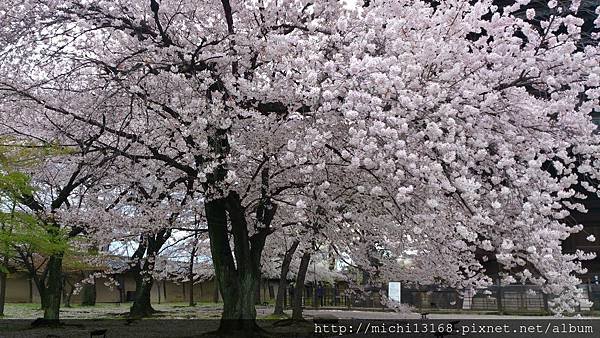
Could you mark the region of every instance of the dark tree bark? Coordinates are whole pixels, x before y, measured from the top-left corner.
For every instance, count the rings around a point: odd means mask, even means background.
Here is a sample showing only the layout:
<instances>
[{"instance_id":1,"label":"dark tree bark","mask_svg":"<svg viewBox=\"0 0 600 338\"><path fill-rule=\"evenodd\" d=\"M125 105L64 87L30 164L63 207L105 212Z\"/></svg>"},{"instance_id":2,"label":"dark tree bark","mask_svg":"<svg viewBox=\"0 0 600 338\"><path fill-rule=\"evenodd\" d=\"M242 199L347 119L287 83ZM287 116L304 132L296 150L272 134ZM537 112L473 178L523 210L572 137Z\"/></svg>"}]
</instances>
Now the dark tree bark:
<instances>
[{"instance_id":1,"label":"dark tree bark","mask_svg":"<svg viewBox=\"0 0 600 338\"><path fill-rule=\"evenodd\" d=\"M256 286L254 291L255 293L255 304L257 305L261 304L261 290L260 290L262 286L262 278L260 278L256 280Z\"/></svg>"},{"instance_id":2,"label":"dark tree bark","mask_svg":"<svg viewBox=\"0 0 600 338\"><path fill-rule=\"evenodd\" d=\"M154 281L152 277L146 275L146 274L141 273L136 276L136 285L135 296L134 301L130 310L129 316L133 318L140 318L150 316L157 311L152 307L151 302L151 292L152 286Z\"/></svg>"},{"instance_id":3,"label":"dark tree bark","mask_svg":"<svg viewBox=\"0 0 600 338\"><path fill-rule=\"evenodd\" d=\"M215 271L216 280L224 303L220 329L221 332L228 331L242 331L246 329L253 330L255 323L251 321L255 318L256 314L254 308L254 287L252 279L249 275L250 271L237 271L236 268L233 255L230 248L227 224L227 211L226 204L224 199L216 199L206 203L205 208L208 221L211 250ZM237 248L241 245L240 241L235 241L236 251L244 248ZM237 263L242 268L244 268L244 261ZM248 298L252 298L251 307L248 304ZM233 228L240 225L232 225Z\"/></svg>"},{"instance_id":4,"label":"dark tree bark","mask_svg":"<svg viewBox=\"0 0 600 338\"><path fill-rule=\"evenodd\" d=\"M195 306L196 304L194 300L194 272L193 274L195 255L196 255L197 233L194 236L194 244L190 254L189 271L188 269L189 277L189 304L187 304L191 307Z\"/></svg>"},{"instance_id":5,"label":"dark tree bark","mask_svg":"<svg viewBox=\"0 0 600 338\"><path fill-rule=\"evenodd\" d=\"M189 301L188 305L191 307L195 306L196 304L194 300L194 289L193 291L194 286L194 282L195 281L191 280L189 282Z\"/></svg>"},{"instance_id":6,"label":"dark tree bark","mask_svg":"<svg viewBox=\"0 0 600 338\"><path fill-rule=\"evenodd\" d=\"M7 273L3 271L0 271L0 316L4 316L4 312L6 295L6 293ZM6 255L3 259L3 266L7 268L8 262L8 258Z\"/></svg>"},{"instance_id":7,"label":"dark tree bark","mask_svg":"<svg viewBox=\"0 0 600 338\"><path fill-rule=\"evenodd\" d=\"M246 209L242 204L242 199L238 193L233 191L217 193L205 203L205 215L207 222L212 256L216 279L223 301L223 310L218 334L241 335L252 335L263 330L256 324L255 291L260 274L260 261L266 238L271 232L270 225L276 211L276 206L271 200L269 188L269 175L268 158L264 158L264 168L259 167L261 178L261 197L255 210L256 214L255 233L250 237L246 217ZM208 141L212 153L216 155L216 159L224 160L229 152L229 146L226 129L215 128L211 130ZM218 165L207 177L206 189L219 186L224 180L227 175L227 169L222 165ZM233 253L230 244L230 233L233 238ZM229 2L224 0L224 5ZM230 224L231 230L227 229Z\"/></svg>"},{"instance_id":8,"label":"dark tree bark","mask_svg":"<svg viewBox=\"0 0 600 338\"><path fill-rule=\"evenodd\" d=\"M151 307L150 294L152 282L149 289L147 286L151 276L147 276L148 279L144 280L145 275L147 271L142 267L147 263L147 259L143 258L147 250L149 239L142 237L138 247L132 256L133 264L134 264L130 271L133 272L136 285L135 290L134 300L129 312L129 316L135 318L148 317L156 311Z\"/></svg>"},{"instance_id":9,"label":"dark tree bark","mask_svg":"<svg viewBox=\"0 0 600 338\"><path fill-rule=\"evenodd\" d=\"M274 299L275 297L274 289L273 284L269 281L267 281L268 285L269 299Z\"/></svg>"},{"instance_id":10,"label":"dark tree bark","mask_svg":"<svg viewBox=\"0 0 600 338\"><path fill-rule=\"evenodd\" d=\"M295 286L293 303L292 316L292 321L303 321L302 309L303 311L302 302L302 295L303 295L305 279L309 264L310 263L311 255L309 252L304 252L303 256L302 256L298 273Z\"/></svg>"},{"instance_id":11,"label":"dark tree bark","mask_svg":"<svg viewBox=\"0 0 600 338\"><path fill-rule=\"evenodd\" d=\"M63 253L55 254L50 256L47 265L48 277L46 287L43 293L43 297L45 301L43 304L44 318L46 320L55 322L59 320L62 291L62 267Z\"/></svg>"},{"instance_id":12,"label":"dark tree bark","mask_svg":"<svg viewBox=\"0 0 600 338\"><path fill-rule=\"evenodd\" d=\"M255 292L260 276L260 259L267 235L271 232L266 226L258 230L254 235L249 236L244 207L242 207L240 197L234 192L230 192L227 198L213 199L205 204L206 217L208 221L209 234L215 274L224 305L219 331L221 333L243 332L249 333L261 331L256 323ZM260 215L258 219L262 219L263 224L270 224L276 208L273 204ZM233 236L234 248L233 253L229 242L228 219L231 226L231 232Z\"/></svg>"},{"instance_id":13,"label":"dark tree bark","mask_svg":"<svg viewBox=\"0 0 600 338\"><path fill-rule=\"evenodd\" d=\"M81 305L84 306L95 306L96 304L96 289L95 278L92 285L87 283L83 285L82 292L82 298Z\"/></svg>"},{"instance_id":14,"label":"dark tree bark","mask_svg":"<svg viewBox=\"0 0 600 338\"><path fill-rule=\"evenodd\" d=\"M4 314L6 296L6 292L7 274L3 269L7 269L8 267L9 259L8 254L5 253L3 256L2 263L2 270L0 270L0 317L5 315ZM1 230L5 231L5 225L3 224Z\"/></svg>"},{"instance_id":15,"label":"dark tree bark","mask_svg":"<svg viewBox=\"0 0 600 338\"><path fill-rule=\"evenodd\" d=\"M62 278L63 287L62 285L63 291L62 298L64 307L69 308L71 307L71 298L74 292L74 285L70 283L70 282L67 275L63 273L63 280Z\"/></svg>"},{"instance_id":16,"label":"dark tree bark","mask_svg":"<svg viewBox=\"0 0 600 338\"><path fill-rule=\"evenodd\" d=\"M40 296L41 307L40 308L45 311L49 304L49 295L51 291L49 290L50 278L57 278L57 282L52 285L58 284L62 285L61 275L62 263L62 253L60 256L59 263L55 257L51 256L46 263L40 273L38 273L39 267L36 267L33 258L32 253L21 250L19 250L17 246L17 252L28 271L29 275L29 302L33 304L33 289L32 284L35 284L36 287ZM60 300L61 290L58 290L58 306L60 306ZM58 262L58 272L50 273L51 268L55 270Z\"/></svg>"},{"instance_id":17,"label":"dark tree bark","mask_svg":"<svg viewBox=\"0 0 600 338\"><path fill-rule=\"evenodd\" d=\"M286 290L287 280L287 275L289 271L289 267L292 260L294 254L299 244L298 239L292 243L292 245L286 250L282 264L280 273L280 277L276 300L274 312L275 315L284 315L284 299Z\"/></svg>"},{"instance_id":18,"label":"dark tree bark","mask_svg":"<svg viewBox=\"0 0 600 338\"><path fill-rule=\"evenodd\" d=\"M29 277L28 280L28 303L33 303L33 282L31 277Z\"/></svg>"},{"instance_id":19,"label":"dark tree bark","mask_svg":"<svg viewBox=\"0 0 600 338\"><path fill-rule=\"evenodd\" d=\"M170 236L170 230L162 229L157 233L152 235L148 235L143 239L132 257L135 263L134 267L130 270L135 273L136 288L134 301L130 309L129 317L138 318L147 317L156 312L151 303L151 291L154 281L151 273L154 268L154 262L157 255L163 245ZM143 258L145 252L146 258Z\"/></svg>"}]
</instances>

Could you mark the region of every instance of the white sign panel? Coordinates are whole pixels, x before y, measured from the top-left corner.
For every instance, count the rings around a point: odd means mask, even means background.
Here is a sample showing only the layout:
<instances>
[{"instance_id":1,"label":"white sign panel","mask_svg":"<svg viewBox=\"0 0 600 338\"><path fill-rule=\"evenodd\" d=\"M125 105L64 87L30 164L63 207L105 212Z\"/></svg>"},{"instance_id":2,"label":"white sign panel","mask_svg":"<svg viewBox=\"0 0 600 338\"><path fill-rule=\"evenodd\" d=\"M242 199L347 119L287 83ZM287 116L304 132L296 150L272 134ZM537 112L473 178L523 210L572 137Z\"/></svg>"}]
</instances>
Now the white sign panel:
<instances>
[{"instance_id":1,"label":"white sign panel","mask_svg":"<svg viewBox=\"0 0 600 338\"><path fill-rule=\"evenodd\" d=\"M399 282L389 282L388 285L388 295L389 299L396 302L401 303L401 283Z\"/></svg>"}]
</instances>

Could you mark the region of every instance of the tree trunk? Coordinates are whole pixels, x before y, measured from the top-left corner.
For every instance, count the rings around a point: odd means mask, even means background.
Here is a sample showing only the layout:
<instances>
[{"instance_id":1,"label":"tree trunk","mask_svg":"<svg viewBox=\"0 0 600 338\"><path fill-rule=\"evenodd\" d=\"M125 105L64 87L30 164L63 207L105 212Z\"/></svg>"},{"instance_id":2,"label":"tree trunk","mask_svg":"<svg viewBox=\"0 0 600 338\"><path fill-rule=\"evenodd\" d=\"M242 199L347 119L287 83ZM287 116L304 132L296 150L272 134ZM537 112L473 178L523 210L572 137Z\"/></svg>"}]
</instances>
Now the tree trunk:
<instances>
[{"instance_id":1,"label":"tree trunk","mask_svg":"<svg viewBox=\"0 0 600 338\"><path fill-rule=\"evenodd\" d=\"M63 274L62 279L62 291L63 291L62 295L63 307L68 308L72 307L71 306L71 297L74 291L74 289L73 285L69 283L68 278L66 274Z\"/></svg>"},{"instance_id":2,"label":"tree trunk","mask_svg":"<svg viewBox=\"0 0 600 338\"><path fill-rule=\"evenodd\" d=\"M6 295L7 272L9 260L9 258L6 250L3 256L2 263L0 266L0 317L4 316L5 305ZM5 231L5 224L3 223L0 230Z\"/></svg>"},{"instance_id":3,"label":"tree trunk","mask_svg":"<svg viewBox=\"0 0 600 338\"><path fill-rule=\"evenodd\" d=\"M84 306L95 306L96 304L96 288L95 279L93 279L93 284L91 284L85 283L82 288L82 298L81 305Z\"/></svg>"},{"instance_id":4,"label":"tree trunk","mask_svg":"<svg viewBox=\"0 0 600 338\"><path fill-rule=\"evenodd\" d=\"M69 291L68 292L66 288L63 291L63 307L67 308L71 308L71 300L73 293L73 289L69 289Z\"/></svg>"},{"instance_id":5,"label":"tree trunk","mask_svg":"<svg viewBox=\"0 0 600 338\"><path fill-rule=\"evenodd\" d=\"M192 280L190 280L189 285L189 306L193 307L194 306L197 304L194 301L194 292L193 287L194 289L194 281Z\"/></svg>"},{"instance_id":6,"label":"tree trunk","mask_svg":"<svg viewBox=\"0 0 600 338\"><path fill-rule=\"evenodd\" d=\"M281 268L280 277L275 306L274 313L276 315L284 315L284 299L286 290L287 280L287 275L289 271L289 267L292 260L294 254L300 242L296 240L292 243L291 247L286 250L282 264Z\"/></svg>"},{"instance_id":7,"label":"tree trunk","mask_svg":"<svg viewBox=\"0 0 600 338\"><path fill-rule=\"evenodd\" d=\"M229 332L249 330L249 332L254 331L255 321L254 323L255 315L248 308L248 304L243 303L254 296L254 290L253 286L248 290L248 284L252 284L251 280L245 279L243 284L240 274L236 271L233 256L230 248L229 237L227 231L227 216L225 203L224 199L216 199L207 202L205 206L206 212L206 217L208 221L211 250L217 284L223 300L223 311L219 331L224 333ZM251 304L254 308L253 298ZM239 266L244 262L238 262ZM245 292L241 289L246 288ZM239 245L236 241L236 246Z\"/></svg>"},{"instance_id":8,"label":"tree trunk","mask_svg":"<svg viewBox=\"0 0 600 338\"><path fill-rule=\"evenodd\" d=\"M28 303L33 303L33 282L31 277L28 277Z\"/></svg>"},{"instance_id":9,"label":"tree trunk","mask_svg":"<svg viewBox=\"0 0 600 338\"><path fill-rule=\"evenodd\" d=\"M295 286L293 304L292 316L292 320L297 321L303 320L302 311L302 299L304 288L305 279L309 264L311 256L310 252L304 252L303 256L302 256Z\"/></svg>"},{"instance_id":10,"label":"tree trunk","mask_svg":"<svg viewBox=\"0 0 600 338\"><path fill-rule=\"evenodd\" d=\"M196 305L194 301L194 289L193 291L194 285L194 262L196 251L197 238L197 234L195 234L194 243L194 245L191 251L190 258L188 274L189 272L189 306L191 307Z\"/></svg>"},{"instance_id":11,"label":"tree trunk","mask_svg":"<svg viewBox=\"0 0 600 338\"><path fill-rule=\"evenodd\" d=\"M51 255L47 263L48 277L46 287L43 293L43 297L46 301L43 303L44 317L45 320L57 322L59 320L62 291L62 263L63 257L62 253ZM39 293L42 297L42 292Z\"/></svg>"},{"instance_id":12,"label":"tree trunk","mask_svg":"<svg viewBox=\"0 0 600 338\"><path fill-rule=\"evenodd\" d=\"M256 286L254 291L255 293L255 305L260 305L261 303L261 294L260 290L261 286L261 278L257 279L255 284Z\"/></svg>"},{"instance_id":13,"label":"tree trunk","mask_svg":"<svg viewBox=\"0 0 600 338\"><path fill-rule=\"evenodd\" d=\"M135 296L134 301L130 309L129 316L133 318L138 318L147 317L156 312L153 308L151 304L151 291L154 280L149 274L141 272L137 274L136 279L136 285Z\"/></svg>"},{"instance_id":14,"label":"tree trunk","mask_svg":"<svg viewBox=\"0 0 600 338\"><path fill-rule=\"evenodd\" d=\"M167 229L162 229L155 234L142 238L140 244L134 253L132 257L135 262L134 268L132 270L135 274L136 288L134 301L130 309L129 317L138 318L147 317L156 312L151 305L151 291L154 281L151 273L153 272L155 259L162 246L171 235L171 231ZM141 263L142 259L144 262L143 266ZM146 252L146 258L143 257Z\"/></svg>"},{"instance_id":15,"label":"tree trunk","mask_svg":"<svg viewBox=\"0 0 600 338\"><path fill-rule=\"evenodd\" d=\"M260 261L266 238L271 231L270 224L278 207L270 200L268 158L265 158L265 164L261 172L261 198L256 209L256 218L257 222L254 227L256 231L251 237L248 232L249 225L246 220L246 210L238 193L233 191L219 191L219 187L227 175L227 168L221 164L217 165L213 172L208 174L206 188L216 189L216 193L205 202L205 216L207 221L214 271L224 303L219 330L220 334L233 334L251 336L263 330L256 323L255 294L255 288L260 275ZM228 130L212 127L207 141L216 159L225 160L230 150L228 139ZM233 253L231 249L228 222L231 226L231 232L233 239Z\"/></svg>"},{"instance_id":16,"label":"tree trunk","mask_svg":"<svg viewBox=\"0 0 600 338\"><path fill-rule=\"evenodd\" d=\"M7 275L4 271L0 271L0 316L4 316L5 301L6 295L6 291Z\"/></svg>"},{"instance_id":17,"label":"tree trunk","mask_svg":"<svg viewBox=\"0 0 600 338\"><path fill-rule=\"evenodd\" d=\"M219 332L223 334L228 334L244 332L248 335L261 330L256 323L255 290L260 274L260 259L268 231L261 231L250 237L248 234L244 211L238 195L231 192L227 199L222 198L211 200L205 204L206 216L208 223L211 251L217 283L224 303ZM227 215L230 219L234 241L235 264L233 254L231 250L227 225Z\"/></svg>"},{"instance_id":18,"label":"tree trunk","mask_svg":"<svg viewBox=\"0 0 600 338\"><path fill-rule=\"evenodd\" d=\"M38 288L38 292L40 300L40 310L44 310L46 307L46 302L47 302L45 293L45 289L42 289Z\"/></svg>"}]
</instances>

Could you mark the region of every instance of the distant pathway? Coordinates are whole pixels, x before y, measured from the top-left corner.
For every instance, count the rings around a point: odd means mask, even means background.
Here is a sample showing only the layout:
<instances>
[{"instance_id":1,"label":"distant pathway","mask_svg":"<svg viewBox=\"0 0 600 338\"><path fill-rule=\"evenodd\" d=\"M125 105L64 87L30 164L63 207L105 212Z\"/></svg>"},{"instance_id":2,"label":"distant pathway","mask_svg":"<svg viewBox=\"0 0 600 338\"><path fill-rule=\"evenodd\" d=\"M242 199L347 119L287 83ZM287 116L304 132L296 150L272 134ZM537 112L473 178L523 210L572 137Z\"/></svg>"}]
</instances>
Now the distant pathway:
<instances>
[{"instance_id":1,"label":"distant pathway","mask_svg":"<svg viewBox=\"0 0 600 338\"><path fill-rule=\"evenodd\" d=\"M369 311L337 310L312 310L308 309L303 311L307 318L311 318L323 316L334 316L340 319L371 319L375 320L380 319L420 319L421 315L418 313L401 313L391 312ZM503 315L491 315L471 314L462 313L458 314L429 314L427 319L557 319L557 317L551 316L525 316ZM580 318L591 319L595 319L600 320L600 317L588 317L584 316Z\"/></svg>"}]
</instances>

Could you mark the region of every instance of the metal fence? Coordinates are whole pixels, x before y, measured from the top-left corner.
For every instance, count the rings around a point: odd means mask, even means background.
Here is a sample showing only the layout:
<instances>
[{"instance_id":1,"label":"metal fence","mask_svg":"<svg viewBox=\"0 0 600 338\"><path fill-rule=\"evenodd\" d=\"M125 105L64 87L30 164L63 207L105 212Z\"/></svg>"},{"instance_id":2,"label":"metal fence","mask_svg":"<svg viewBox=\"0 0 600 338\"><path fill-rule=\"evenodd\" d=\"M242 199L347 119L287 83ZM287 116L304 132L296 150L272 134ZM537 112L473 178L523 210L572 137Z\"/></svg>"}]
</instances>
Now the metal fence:
<instances>
[{"instance_id":1,"label":"metal fence","mask_svg":"<svg viewBox=\"0 0 600 338\"><path fill-rule=\"evenodd\" d=\"M531 312L540 312L548 310L548 297L544 295L538 287L527 285L513 285L509 286L493 286L486 289L471 293L467 292L460 293L454 289L427 288L425 289L403 289L401 294L403 303L409 304L420 309L455 309L491 311L496 311L503 312L508 311Z\"/></svg>"},{"instance_id":2,"label":"metal fence","mask_svg":"<svg viewBox=\"0 0 600 338\"><path fill-rule=\"evenodd\" d=\"M302 305L305 307L333 307L380 308L385 308L381 301L381 295L377 292L360 292L331 287L314 287L309 285L302 288ZM284 307L291 307L295 291L294 287L288 287L285 294L284 303Z\"/></svg>"},{"instance_id":3,"label":"metal fence","mask_svg":"<svg viewBox=\"0 0 600 338\"><path fill-rule=\"evenodd\" d=\"M600 311L600 285L594 284L588 284L587 287L589 299L593 304L591 309L595 311Z\"/></svg>"},{"instance_id":4,"label":"metal fence","mask_svg":"<svg viewBox=\"0 0 600 338\"><path fill-rule=\"evenodd\" d=\"M541 292L539 287L532 285L512 285L508 286L494 286L472 293L459 293L456 289L432 287L412 288L403 287L401 291L401 303L410 305L420 310L429 310L433 309L446 310L468 310L498 312L534 312L543 313L549 311L549 297ZM382 304L382 295L386 294L385 290L374 289L369 291L346 289L340 289L332 287L314 287L309 285L302 288L302 303L304 307L314 307L377 308L383 309L387 306ZM600 285L585 284L580 286L584 296L593 303L592 307L579 309L581 311L600 310ZM284 301L285 307L291 307L293 296L296 289L288 287Z\"/></svg>"}]
</instances>

